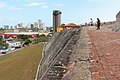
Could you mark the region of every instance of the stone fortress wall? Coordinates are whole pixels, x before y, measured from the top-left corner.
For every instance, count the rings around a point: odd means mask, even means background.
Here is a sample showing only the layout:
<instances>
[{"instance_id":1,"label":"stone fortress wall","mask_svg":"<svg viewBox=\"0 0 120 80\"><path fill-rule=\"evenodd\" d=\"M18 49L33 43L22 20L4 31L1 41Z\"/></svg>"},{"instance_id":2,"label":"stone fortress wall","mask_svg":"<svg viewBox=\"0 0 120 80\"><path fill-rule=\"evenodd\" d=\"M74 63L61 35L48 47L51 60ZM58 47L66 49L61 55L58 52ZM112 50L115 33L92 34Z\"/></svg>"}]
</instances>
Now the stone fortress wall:
<instances>
[{"instance_id":1,"label":"stone fortress wall","mask_svg":"<svg viewBox=\"0 0 120 80\"><path fill-rule=\"evenodd\" d=\"M44 56L40 66L38 75L37 80L61 80L64 75L65 73L66 75L67 70L67 66L69 63L70 56L74 51L75 46L77 41L79 37L78 37L81 31L81 29L74 29L76 30L71 30L58 33L55 33L51 38L46 45L45 49L44 50Z\"/></svg>"}]
</instances>

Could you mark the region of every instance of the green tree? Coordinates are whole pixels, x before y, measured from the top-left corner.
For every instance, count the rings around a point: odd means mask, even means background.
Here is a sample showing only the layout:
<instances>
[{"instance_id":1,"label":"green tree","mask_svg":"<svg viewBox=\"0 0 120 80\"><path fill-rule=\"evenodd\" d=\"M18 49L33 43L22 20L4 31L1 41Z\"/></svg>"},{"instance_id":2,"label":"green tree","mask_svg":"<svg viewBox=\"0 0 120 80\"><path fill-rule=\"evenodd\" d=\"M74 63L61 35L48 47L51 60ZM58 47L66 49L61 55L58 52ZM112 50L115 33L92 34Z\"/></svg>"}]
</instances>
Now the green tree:
<instances>
[{"instance_id":1,"label":"green tree","mask_svg":"<svg viewBox=\"0 0 120 80\"><path fill-rule=\"evenodd\" d=\"M28 46L31 42L28 38L26 41L25 39L24 45L27 45Z\"/></svg>"},{"instance_id":2,"label":"green tree","mask_svg":"<svg viewBox=\"0 0 120 80\"><path fill-rule=\"evenodd\" d=\"M18 35L17 38L23 40L24 41L29 38L30 38L30 36L22 34L20 35Z\"/></svg>"},{"instance_id":3,"label":"green tree","mask_svg":"<svg viewBox=\"0 0 120 80\"><path fill-rule=\"evenodd\" d=\"M45 37L47 35L43 34L41 35L38 36L40 37Z\"/></svg>"},{"instance_id":4,"label":"green tree","mask_svg":"<svg viewBox=\"0 0 120 80\"><path fill-rule=\"evenodd\" d=\"M9 44L5 43L3 43L2 46L5 46L3 47L8 48Z\"/></svg>"},{"instance_id":5,"label":"green tree","mask_svg":"<svg viewBox=\"0 0 120 80\"><path fill-rule=\"evenodd\" d=\"M5 41L4 42L2 37L1 36L0 39L0 46L4 46L4 47L8 48L9 44L8 45Z\"/></svg>"},{"instance_id":6,"label":"green tree","mask_svg":"<svg viewBox=\"0 0 120 80\"><path fill-rule=\"evenodd\" d=\"M3 38L0 37L0 44L2 47L3 43Z\"/></svg>"},{"instance_id":7,"label":"green tree","mask_svg":"<svg viewBox=\"0 0 120 80\"><path fill-rule=\"evenodd\" d=\"M38 42L47 42L49 37L47 36L42 36L38 38Z\"/></svg>"},{"instance_id":8,"label":"green tree","mask_svg":"<svg viewBox=\"0 0 120 80\"><path fill-rule=\"evenodd\" d=\"M25 45L29 45L29 41L27 39L24 44Z\"/></svg>"}]
</instances>

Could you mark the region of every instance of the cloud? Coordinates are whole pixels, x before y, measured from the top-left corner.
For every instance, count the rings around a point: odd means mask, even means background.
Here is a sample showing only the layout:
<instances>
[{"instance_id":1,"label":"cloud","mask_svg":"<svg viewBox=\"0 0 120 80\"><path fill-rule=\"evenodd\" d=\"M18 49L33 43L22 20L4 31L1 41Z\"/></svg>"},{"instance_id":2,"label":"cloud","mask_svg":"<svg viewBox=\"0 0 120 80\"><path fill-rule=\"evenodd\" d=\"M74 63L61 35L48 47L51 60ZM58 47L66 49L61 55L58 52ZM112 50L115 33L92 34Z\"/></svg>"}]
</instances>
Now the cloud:
<instances>
[{"instance_id":1,"label":"cloud","mask_svg":"<svg viewBox=\"0 0 120 80\"><path fill-rule=\"evenodd\" d=\"M40 5L46 5L48 3L46 2L40 2Z\"/></svg>"},{"instance_id":2,"label":"cloud","mask_svg":"<svg viewBox=\"0 0 120 80\"><path fill-rule=\"evenodd\" d=\"M39 3L32 3L24 5L30 7L35 6L39 6L41 4Z\"/></svg>"},{"instance_id":3,"label":"cloud","mask_svg":"<svg viewBox=\"0 0 120 80\"><path fill-rule=\"evenodd\" d=\"M27 4L24 6L30 7L39 6L43 8L48 8L47 3L48 2L35 2L33 3Z\"/></svg>"},{"instance_id":4,"label":"cloud","mask_svg":"<svg viewBox=\"0 0 120 80\"><path fill-rule=\"evenodd\" d=\"M56 4L52 4L55 6L62 7L66 5L62 3L58 3Z\"/></svg>"},{"instance_id":5,"label":"cloud","mask_svg":"<svg viewBox=\"0 0 120 80\"><path fill-rule=\"evenodd\" d=\"M42 8L48 8L48 6L47 5L43 5Z\"/></svg>"},{"instance_id":6,"label":"cloud","mask_svg":"<svg viewBox=\"0 0 120 80\"><path fill-rule=\"evenodd\" d=\"M0 1L0 8L3 7L7 8L8 9L17 10L21 10L23 8L20 8L13 6L8 5L4 3L1 3Z\"/></svg>"},{"instance_id":7,"label":"cloud","mask_svg":"<svg viewBox=\"0 0 120 80\"><path fill-rule=\"evenodd\" d=\"M21 8L13 6L9 6L10 9L15 10L22 10L24 8Z\"/></svg>"},{"instance_id":8,"label":"cloud","mask_svg":"<svg viewBox=\"0 0 120 80\"><path fill-rule=\"evenodd\" d=\"M3 7L7 5L3 3L0 3L0 7Z\"/></svg>"}]
</instances>

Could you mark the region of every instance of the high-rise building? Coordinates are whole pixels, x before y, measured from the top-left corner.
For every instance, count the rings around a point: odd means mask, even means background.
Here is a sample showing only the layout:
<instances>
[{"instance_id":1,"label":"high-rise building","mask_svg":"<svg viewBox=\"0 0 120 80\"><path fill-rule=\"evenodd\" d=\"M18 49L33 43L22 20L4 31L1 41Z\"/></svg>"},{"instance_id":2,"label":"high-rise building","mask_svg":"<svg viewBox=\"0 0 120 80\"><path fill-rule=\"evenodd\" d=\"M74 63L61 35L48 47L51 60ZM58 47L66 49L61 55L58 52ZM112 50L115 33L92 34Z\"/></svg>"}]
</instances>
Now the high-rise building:
<instances>
[{"instance_id":1,"label":"high-rise building","mask_svg":"<svg viewBox=\"0 0 120 80\"><path fill-rule=\"evenodd\" d=\"M14 29L17 29L17 25L16 26L15 24Z\"/></svg>"},{"instance_id":2,"label":"high-rise building","mask_svg":"<svg viewBox=\"0 0 120 80\"><path fill-rule=\"evenodd\" d=\"M36 22L34 22L34 28L38 28L38 23Z\"/></svg>"},{"instance_id":3,"label":"high-rise building","mask_svg":"<svg viewBox=\"0 0 120 80\"><path fill-rule=\"evenodd\" d=\"M31 30L34 29L34 24L31 24L30 30L31 28Z\"/></svg>"},{"instance_id":4,"label":"high-rise building","mask_svg":"<svg viewBox=\"0 0 120 80\"><path fill-rule=\"evenodd\" d=\"M19 27L17 28L23 28L23 23L19 23L17 26Z\"/></svg>"},{"instance_id":5,"label":"high-rise building","mask_svg":"<svg viewBox=\"0 0 120 80\"><path fill-rule=\"evenodd\" d=\"M61 23L61 14L62 14L60 10L54 10L53 13L53 31L56 32L57 32L57 28Z\"/></svg>"},{"instance_id":6,"label":"high-rise building","mask_svg":"<svg viewBox=\"0 0 120 80\"><path fill-rule=\"evenodd\" d=\"M39 18L38 23L38 29L42 29L42 22Z\"/></svg>"},{"instance_id":7,"label":"high-rise building","mask_svg":"<svg viewBox=\"0 0 120 80\"><path fill-rule=\"evenodd\" d=\"M4 25L4 29L9 29L9 25Z\"/></svg>"},{"instance_id":8,"label":"high-rise building","mask_svg":"<svg viewBox=\"0 0 120 80\"><path fill-rule=\"evenodd\" d=\"M42 23L41 26L42 26L42 30L46 30L45 23Z\"/></svg>"},{"instance_id":9,"label":"high-rise building","mask_svg":"<svg viewBox=\"0 0 120 80\"><path fill-rule=\"evenodd\" d=\"M13 29L13 26L10 26L10 29Z\"/></svg>"},{"instance_id":10,"label":"high-rise building","mask_svg":"<svg viewBox=\"0 0 120 80\"><path fill-rule=\"evenodd\" d=\"M26 28L30 29L31 27L31 23L28 23Z\"/></svg>"}]
</instances>

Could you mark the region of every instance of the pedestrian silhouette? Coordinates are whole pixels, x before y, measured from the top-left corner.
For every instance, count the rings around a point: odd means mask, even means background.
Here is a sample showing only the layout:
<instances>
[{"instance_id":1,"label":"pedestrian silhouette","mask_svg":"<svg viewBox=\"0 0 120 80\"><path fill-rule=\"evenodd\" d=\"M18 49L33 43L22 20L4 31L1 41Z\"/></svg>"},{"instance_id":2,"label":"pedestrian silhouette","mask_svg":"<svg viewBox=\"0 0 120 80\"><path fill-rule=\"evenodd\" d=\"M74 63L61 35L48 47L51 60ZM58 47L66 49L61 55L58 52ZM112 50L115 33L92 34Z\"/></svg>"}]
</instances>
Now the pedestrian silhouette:
<instances>
[{"instance_id":1,"label":"pedestrian silhouette","mask_svg":"<svg viewBox=\"0 0 120 80\"><path fill-rule=\"evenodd\" d=\"M93 22L92 18L90 18L91 22L90 20L90 25L93 26Z\"/></svg>"},{"instance_id":2,"label":"pedestrian silhouette","mask_svg":"<svg viewBox=\"0 0 120 80\"><path fill-rule=\"evenodd\" d=\"M101 19L97 18L97 29L95 30L99 30L100 28L100 20Z\"/></svg>"}]
</instances>

